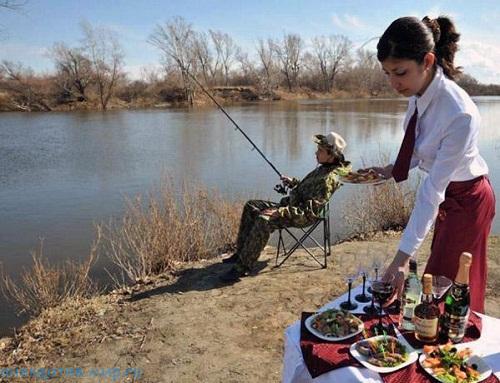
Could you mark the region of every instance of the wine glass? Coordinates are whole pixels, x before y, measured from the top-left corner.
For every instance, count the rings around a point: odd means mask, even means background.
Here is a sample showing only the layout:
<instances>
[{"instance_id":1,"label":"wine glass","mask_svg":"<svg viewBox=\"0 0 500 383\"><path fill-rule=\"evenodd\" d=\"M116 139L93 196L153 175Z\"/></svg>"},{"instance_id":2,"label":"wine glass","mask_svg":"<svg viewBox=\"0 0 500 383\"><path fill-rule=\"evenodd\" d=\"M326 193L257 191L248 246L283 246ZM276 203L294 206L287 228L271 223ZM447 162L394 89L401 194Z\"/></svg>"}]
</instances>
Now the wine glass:
<instances>
[{"instance_id":1,"label":"wine glass","mask_svg":"<svg viewBox=\"0 0 500 383\"><path fill-rule=\"evenodd\" d=\"M366 303L371 301L372 299L370 295L366 294L365 288L366 284L367 274L366 270L362 269L361 268L360 273L362 277L362 293L355 296L355 300L362 303Z\"/></svg>"},{"instance_id":2,"label":"wine glass","mask_svg":"<svg viewBox=\"0 0 500 383\"><path fill-rule=\"evenodd\" d=\"M438 302L452 285L452 280L447 277L443 275L433 275L432 282L432 291L433 297L435 302Z\"/></svg>"},{"instance_id":3,"label":"wine glass","mask_svg":"<svg viewBox=\"0 0 500 383\"><path fill-rule=\"evenodd\" d=\"M358 306L358 304L352 301L351 298L352 283L358 276L358 269L357 269L352 272L347 274L346 279L347 284L348 282L348 299L340 304L340 308L344 309L345 310L355 310ZM356 263L357 257L358 256L354 255L353 258L354 263Z\"/></svg>"},{"instance_id":4,"label":"wine glass","mask_svg":"<svg viewBox=\"0 0 500 383\"><path fill-rule=\"evenodd\" d=\"M363 311L367 314L371 316L375 315L379 312L378 311L375 306L375 299L372 293L371 300L371 305L367 305L363 307ZM379 274L378 270L378 266L377 268L373 268L368 274L368 278L370 286L367 290L373 293L372 289L371 291L371 286L374 282L378 281Z\"/></svg>"},{"instance_id":5,"label":"wine glass","mask_svg":"<svg viewBox=\"0 0 500 383\"><path fill-rule=\"evenodd\" d=\"M358 275L361 275L362 279L362 293L355 296L355 300L359 302L364 303L370 302L371 298L371 296L367 294L366 293L366 286L367 272L366 268L360 259L358 263ZM369 259L370 255L370 247L367 247L366 252L366 257L363 258L365 259Z\"/></svg>"},{"instance_id":6,"label":"wine glass","mask_svg":"<svg viewBox=\"0 0 500 383\"><path fill-rule=\"evenodd\" d=\"M382 320L382 308L384 304L390 299L393 294L394 290L393 282L394 278L394 275L392 275L387 278L383 280L374 281L372 285L372 293L374 298L378 301L379 307L379 319L378 323L372 326L372 332L381 334L388 331L388 327L383 325Z\"/></svg>"},{"instance_id":7,"label":"wine glass","mask_svg":"<svg viewBox=\"0 0 500 383\"><path fill-rule=\"evenodd\" d=\"M374 274L374 278L370 280L373 281L377 281L379 276L379 271L382 265L380 260L378 257L374 257L372 263L372 267ZM370 294L372 293L371 282L370 285L367 290Z\"/></svg>"}]
</instances>

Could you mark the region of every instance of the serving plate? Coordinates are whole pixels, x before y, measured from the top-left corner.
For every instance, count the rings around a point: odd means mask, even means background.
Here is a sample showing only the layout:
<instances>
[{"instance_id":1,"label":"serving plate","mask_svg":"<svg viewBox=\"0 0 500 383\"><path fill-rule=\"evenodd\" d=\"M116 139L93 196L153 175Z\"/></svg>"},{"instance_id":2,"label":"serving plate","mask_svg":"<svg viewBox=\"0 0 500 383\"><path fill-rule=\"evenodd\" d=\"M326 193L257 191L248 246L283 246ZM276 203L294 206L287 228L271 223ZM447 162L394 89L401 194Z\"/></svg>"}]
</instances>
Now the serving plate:
<instances>
[{"instance_id":1,"label":"serving plate","mask_svg":"<svg viewBox=\"0 0 500 383\"><path fill-rule=\"evenodd\" d=\"M312 322L320 315L330 310L336 311L340 311L342 310L330 309L318 313L311 316L306 319L304 323L308 331L317 337L323 340L335 342L336 341L340 341L348 339L353 337L361 333L364 329L364 324L360 319L355 317L359 322L358 330L345 336L339 337L329 336L324 334L312 326Z\"/></svg>"},{"instance_id":2,"label":"serving plate","mask_svg":"<svg viewBox=\"0 0 500 383\"><path fill-rule=\"evenodd\" d=\"M417 351L412 348L406 341L391 336L385 335L381 335L361 340L355 343L350 346L350 351L351 355L359 361L362 365L371 370L380 373L388 373L393 372L412 364L417 361L418 357ZM400 364L390 367L384 367L378 366L368 362L369 357L362 354L357 350L357 345L362 342L369 341L378 341L384 339L393 339L405 347L408 354L408 359Z\"/></svg>"},{"instance_id":3,"label":"serving plate","mask_svg":"<svg viewBox=\"0 0 500 383\"><path fill-rule=\"evenodd\" d=\"M480 382L488 378L492 374L492 370L486 362L478 355L473 354L468 358L467 357L466 362L470 367L473 363L477 365L477 370L479 373L478 379L473 382ZM424 367L423 362L429 357L424 353L422 353L419 358L419 362L423 369L431 376L439 382L448 383L449 380L444 379L438 375L434 374L432 368L428 367ZM467 344L462 343L453 345L458 351L468 347L473 351L473 347L471 347Z\"/></svg>"},{"instance_id":4,"label":"serving plate","mask_svg":"<svg viewBox=\"0 0 500 383\"><path fill-rule=\"evenodd\" d=\"M370 185L378 185L387 182L386 178L379 174L374 172L365 172L361 173L357 172L353 172L339 177L340 182L345 183L351 184Z\"/></svg>"}]
</instances>

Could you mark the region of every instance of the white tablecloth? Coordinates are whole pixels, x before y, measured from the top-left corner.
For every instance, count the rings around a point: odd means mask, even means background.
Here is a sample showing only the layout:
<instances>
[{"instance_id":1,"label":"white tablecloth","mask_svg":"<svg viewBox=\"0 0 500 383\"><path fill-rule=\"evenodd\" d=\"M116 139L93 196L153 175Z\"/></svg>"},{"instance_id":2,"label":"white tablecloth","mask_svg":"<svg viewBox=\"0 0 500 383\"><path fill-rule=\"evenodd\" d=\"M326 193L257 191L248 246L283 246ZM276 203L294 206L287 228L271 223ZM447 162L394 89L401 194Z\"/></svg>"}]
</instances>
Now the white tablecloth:
<instances>
[{"instance_id":1,"label":"white tablecloth","mask_svg":"<svg viewBox=\"0 0 500 383\"><path fill-rule=\"evenodd\" d=\"M300 321L297 321L286 329L285 333L284 356L284 362L282 374L282 383L301 383L312 382L316 383L339 382L343 383L356 382L382 382L379 374L368 369L356 367L346 367L334 370L319 376L313 380L303 360L300 345ZM481 336L478 340L467 343L473 348L475 353L481 356L492 369L494 374L500 379L500 320L489 316L479 314L482 318L482 332ZM339 303L346 300L346 294L340 297L324 306L324 308L338 307ZM353 292L353 296L361 291L359 285Z\"/></svg>"}]
</instances>

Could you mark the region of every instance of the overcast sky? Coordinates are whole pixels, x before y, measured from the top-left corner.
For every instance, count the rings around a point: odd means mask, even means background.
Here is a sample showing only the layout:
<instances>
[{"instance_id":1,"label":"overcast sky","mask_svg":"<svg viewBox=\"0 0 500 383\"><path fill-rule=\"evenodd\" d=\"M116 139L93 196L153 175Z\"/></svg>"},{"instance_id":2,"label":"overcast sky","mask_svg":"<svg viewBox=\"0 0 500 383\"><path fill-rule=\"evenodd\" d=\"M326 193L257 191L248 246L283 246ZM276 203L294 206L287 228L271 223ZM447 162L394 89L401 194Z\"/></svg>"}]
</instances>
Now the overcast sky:
<instances>
[{"instance_id":1,"label":"overcast sky","mask_svg":"<svg viewBox=\"0 0 500 383\"><path fill-rule=\"evenodd\" d=\"M230 34L245 51L253 56L257 39L270 37L279 38L285 33L298 33L308 42L313 37L319 35L339 34L346 35L358 46L372 38L381 35L390 22L399 17L411 15L421 17L428 15L434 17L443 14L451 16L462 36L457 62L469 73L483 83L500 83L500 0L460 1L417 1L307 0L283 1L271 0L218 0L155 0L28 0L20 11L11 11L0 8L0 60L20 61L38 71L52 71L53 65L46 52L55 42L62 41L70 45L77 45L82 36L80 24L84 20L94 25L104 26L116 31L125 52L126 70L134 77L138 76L141 67L158 65L160 53L146 41L156 24L163 23L175 16L182 16L198 31L219 30ZM376 41L366 46L375 50Z\"/></svg>"}]
</instances>

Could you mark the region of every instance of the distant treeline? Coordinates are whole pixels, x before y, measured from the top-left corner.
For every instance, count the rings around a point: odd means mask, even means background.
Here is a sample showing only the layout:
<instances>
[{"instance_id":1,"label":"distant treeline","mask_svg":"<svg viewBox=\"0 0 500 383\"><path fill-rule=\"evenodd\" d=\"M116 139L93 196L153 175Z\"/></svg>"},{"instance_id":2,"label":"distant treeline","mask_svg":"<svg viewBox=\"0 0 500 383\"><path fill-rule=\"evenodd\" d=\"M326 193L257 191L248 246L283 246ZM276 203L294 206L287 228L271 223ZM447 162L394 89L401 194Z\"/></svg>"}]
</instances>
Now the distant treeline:
<instances>
[{"instance_id":1,"label":"distant treeline","mask_svg":"<svg viewBox=\"0 0 500 383\"><path fill-rule=\"evenodd\" d=\"M129 107L162 106L174 104L193 104L205 101L188 76L188 72L193 74L220 97L240 100L278 99L284 95L327 96L373 97L395 95L391 90L376 58L375 53L367 50L354 50L352 42L343 35L316 36L307 42L296 34L285 34L279 39L257 39L254 52L244 52L230 35L217 30L197 31L184 18L176 17L165 23L157 25L146 40L161 52L161 61L159 66L142 68L140 79L131 79L124 69L125 59L118 36L110 30L82 23L81 27L83 36L79 46L71 46L63 42L56 42L47 53L54 63L55 70L51 73L37 73L21 63L3 61L0 66L0 110L42 111L76 109L106 109L110 107ZM500 85L483 85L468 75L463 75L459 82L471 95L500 95Z\"/></svg>"}]
</instances>

